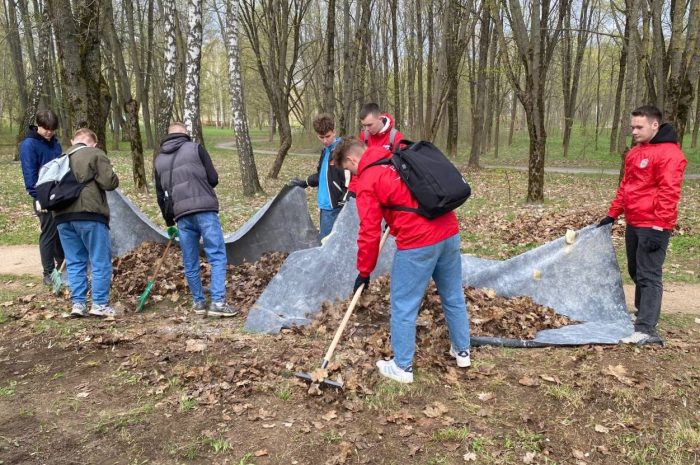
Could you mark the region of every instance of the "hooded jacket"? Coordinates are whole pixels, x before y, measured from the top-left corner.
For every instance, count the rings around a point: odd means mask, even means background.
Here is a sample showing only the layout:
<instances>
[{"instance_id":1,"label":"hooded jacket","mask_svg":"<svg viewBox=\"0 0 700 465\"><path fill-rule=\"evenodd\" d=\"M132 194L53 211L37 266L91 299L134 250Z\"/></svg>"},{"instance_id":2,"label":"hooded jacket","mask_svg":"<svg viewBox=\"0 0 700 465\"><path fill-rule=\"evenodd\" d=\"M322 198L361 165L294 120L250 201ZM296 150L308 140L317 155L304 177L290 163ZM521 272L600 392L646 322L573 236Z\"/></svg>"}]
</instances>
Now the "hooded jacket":
<instances>
[{"instance_id":1,"label":"hooded jacket","mask_svg":"<svg viewBox=\"0 0 700 465\"><path fill-rule=\"evenodd\" d=\"M54 159L59 157L62 153L62 148L57 138L54 135L51 140L47 140L37 133L37 126L30 126L25 138L20 145L19 150L19 154L23 176L25 188L27 192L33 199L37 200L37 194L35 188L36 183L38 179L39 171L43 165Z\"/></svg>"},{"instance_id":2,"label":"hooded jacket","mask_svg":"<svg viewBox=\"0 0 700 465\"><path fill-rule=\"evenodd\" d=\"M308 186L322 189L321 184L322 183L321 174L325 173L326 177L325 180L332 209L344 206L347 199L347 186L350 180L350 175L348 171L337 168L333 162L332 151L341 139L339 138L329 147L324 147L321 152L317 167L316 173L307 177L306 182ZM322 169L324 160L328 154L326 170Z\"/></svg>"},{"instance_id":3,"label":"hooded jacket","mask_svg":"<svg viewBox=\"0 0 700 465\"><path fill-rule=\"evenodd\" d=\"M391 150L404 138L403 134L397 129L395 133L394 142L394 147L390 147L390 137L391 131L394 127L394 121L393 116L387 113L384 113L379 116L383 123L382 129L376 134L372 134L367 131L362 131L358 137L361 140L365 142L368 147L383 147L384 149Z\"/></svg>"},{"instance_id":4,"label":"hooded jacket","mask_svg":"<svg viewBox=\"0 0 700 465\"><path fill-rule=\"evenodd\" d=\"M167 225L172 226L180 217L194 213L211 211L219 212L219 204L214 189L218 183L218 174L215 169L209 155L201 145L191 141L190 137L183 133L173 133L165 137L161 143L160 152L155 161L155 168L154 173L158 203ZM166 217L164 206L166 192L172 198L174 217L170 218ZM172 186L170 183L172 169Z\"/></svg>"},{"instance_id":5,"label":"hooded jacket","mask_svg":"<svg viewBox=\"0 0 700 465\"><path fill-rule=\"evenodd\" d=\"M70 167L77 181L85 184L78 199L66 208L54 212L55 223L59 224L71 221L97 221L109 225L110 212L105 192L116 189L119 184L119 180L109 160L103 151L94 147L85 147L70 154ZM72 151L85 144L77 144L67 151Z\"/></svg>"},{"instance_id":6,"label":"hooded jacket","mask_svg":"<svg viewBox=\"0 0 700 465\"><path fill-rule=\"evenodd\" d=\"M637 145L630 150L625 158L625 165L623 178L618 188L616 196L611 204L608 215L615 218L624 213L627 224L636 227L660 227L667 230L672 230L676 224L684 170L687 162L678 144L676 132L670 124L664 123L651 141Z\"/></svg>"},{"instance_id":7,"label":"hooded jacket","mask_svg":"<svg viewBox=\"0 0 700 465\"><path fill-rule=\"evenodd\" d=\"M390 229L390 234L394 236L399 250L411 249L433 245L459 233L459 227L456 215L452 211L431 220L413 212L399 211L381 207L385 205L396 205L415 208L419 205L392 165L377 165L369 167L370 164L381 159L391 157L391 152L381 147L370 147L364 153L358 166L357 175L357 206L360 222L358 241L357 269L362 276L369 276L376 266L382 230L381 221L385 219Z\"/></svg>"}]
</instances>

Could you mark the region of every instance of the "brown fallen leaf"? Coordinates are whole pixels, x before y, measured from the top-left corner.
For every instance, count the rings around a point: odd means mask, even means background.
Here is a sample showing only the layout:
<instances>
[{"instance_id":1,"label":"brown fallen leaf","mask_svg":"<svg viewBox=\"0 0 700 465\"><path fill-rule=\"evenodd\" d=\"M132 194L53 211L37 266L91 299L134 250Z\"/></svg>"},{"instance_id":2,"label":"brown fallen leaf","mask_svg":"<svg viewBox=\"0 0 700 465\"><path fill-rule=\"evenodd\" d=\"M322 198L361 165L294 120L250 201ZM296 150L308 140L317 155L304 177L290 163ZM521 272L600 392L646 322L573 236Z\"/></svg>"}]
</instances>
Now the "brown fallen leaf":
<instances>
[{"instance_id":1,"label":"brown fallen leaf","mask_svg":"<svg viewBox=\"0 0 700 465\"><path fill-rule=\"evenodd\" d=\"M599 424L594 425L594 429L596 432L606 434L610 431L609 428Z\"/></svg>"},{"instance_id":2,"label":"brown fallen leaf","mask_svg":"<svg viewBox=\"0 0 700 465\"><path fill-rule=\"evenodd\" d=\"M544 374L539 374L540 378L545 381L554 383L559 384L561 384L561 382L559 378L555 376L552 376Z\"/></svg>"},{"instance_id":3,"label":"brown fallen leaf","mask_svg":"<svg viewBox=\"0 0 700 465\"><path fill-rule=\"evenodd\" d=\"M337 418L337 414L335 410L332 410L328 412L321 417L323 419L326 421L330 421L336 418Z\"/></svg>"},{"instance_id":4,"label":"brown fallen leaf","mask_svg":"<svg viewBox=\"0 0 700 465\"><path fill-rule=\"evenodd\" d=\"M205 341L194 339L188 339L186 342L186 346L185 351L188 352L201 352L205 350L207 346L204 342Z\"/></svg>"},{"instance_id":5,"label":"brown fallen leaf","mask_svg":"<svg viewBox=\"0 0 700 465\"><path fill-rule=\"evenodd\" d=\"M495 399L495 395L491 392L484 392L478 394L477 397L480 401L484 402L488 402L494 399Z\"/></svg>"},{"instance_id":6,"label":"brown fallen leaf","mask_svg":"<svg viewBox=\"0 0 700 465\"><path fill-rule=\"evenodd\" d=\"M268 450L265 448L261 449L260 449L254 452L254 456L257 457L269 456L268 455Z\"/></svg>"},{"instance_id":7,"label":"brown fallen leaf","mask_svg":"<svg viewBox=\"0 0 700 465\"><path fill-rule=\"evenodd\" d=\"M463 455L463 460L466 462L474 461L475 462L477 458L476 453L472 452L468 452Z\"/></svg>"},{"instance_id":8,"label":"brown fallen leaf","mask_svg":"<svg viewBox=\"0 0 700 465\"><path fill-rule=\"evenodd\" d=\"M602 370L604 375L612 376L622 383L630 386L636 384L636 380L627 376L627 371L625 367L620 364L614 366L609 364L606 369Z\"/></svg>"},{"instance_id":9,"label":"brown fallen leaf","mask_svg":"<svg viewBox=\"0 0 700 465\"><path fill-rule=\"evenodd\" d=\"M522 459L522 462L526 464L533 464L537 454L534 452L530 451L525 454Z\"/></svg>"},{"instance_id":10,"label":"brown fallen leaf","mask_svg":"<svg viewBox=\"0 0 700 465\"><path fill-rule=\"evenodd\" d=\"M435 418L439 417L448 412L447 407L443 404L437 401L435 401L430 405L425 408L422 413L429 418Z\"/></svg>"},{"instance_id":11,"label":"brown fallen leaf","mask_svg":"<svg viewBox=\"0 0 700 465\"><path fill-rule=\"evenodd\" d=\"M519 384L524 385L522 386L534 387L539 386L539 382L535 379L527 376L525 376L518 380Z\"/></svg>"}]
</instances>

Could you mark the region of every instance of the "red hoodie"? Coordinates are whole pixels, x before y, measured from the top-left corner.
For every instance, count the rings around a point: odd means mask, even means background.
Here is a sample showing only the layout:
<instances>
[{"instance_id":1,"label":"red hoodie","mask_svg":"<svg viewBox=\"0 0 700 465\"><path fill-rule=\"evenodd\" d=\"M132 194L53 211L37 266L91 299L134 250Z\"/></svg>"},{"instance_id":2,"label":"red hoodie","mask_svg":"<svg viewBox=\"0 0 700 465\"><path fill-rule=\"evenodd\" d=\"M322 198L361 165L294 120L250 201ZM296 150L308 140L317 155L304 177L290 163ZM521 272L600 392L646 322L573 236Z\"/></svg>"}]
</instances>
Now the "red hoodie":
<instances>
[{"instance_id":1,"label":"red hoodie","mask_svg":"<svg viewBox=\"0 0 700 465\"><path fill-rule=\"evenodd\" d=\"M387 113L383 113L380 117L383 121L383 128L376 134L371 134L367 131L368 136L365 142L365 130L361 131L358 139L366 143L367 147L381 147L387 150L391 150L397 147L399 143L404 137L402 133L397 128L394 139L394 147L390 147L390 134L394 124L393 116ZM353 194L357 194L357 183L356 176L353 176L348 186L348 191Z\"/></svg>"},{"instance_id":2,"label":"red hoodie","mask_svg":"<svg viewBox=\"0 0 700 465\"><path fill-rule=\"evenodd\" d=\"M433 245L458 233L459 229L457 218L453 211L436 218L428 219L416 213L393 210L381 207L384 205L404 206L415 208L419 205L392 165L379 165L367 168L369 164L381 159L390 157L392 152L380 147L370 147L364 153L359 164L357 174L357 206L360 222L358 241L357 267L360 274L368 277L376 266L382 230L381 223L382 217L387 223L399 250L411 249Z\"/></svg>"},{"instance_id":3,"label":"red hoodie","mask_svg":"<svg viewBox=\"0 0 700 465\"><path fill-rule=\"evenodd\" d=\"M687 162L677 143L677 137L672 127L668 124L663 124L654 138L648 143L639 144L631 149L626 156L624 174L615 198L611 204L608 215L615 218L624 212L627 224L636 227L661 227L667 230L672 230L676 224L684 170Z\"/></svg>"}]
</instances>

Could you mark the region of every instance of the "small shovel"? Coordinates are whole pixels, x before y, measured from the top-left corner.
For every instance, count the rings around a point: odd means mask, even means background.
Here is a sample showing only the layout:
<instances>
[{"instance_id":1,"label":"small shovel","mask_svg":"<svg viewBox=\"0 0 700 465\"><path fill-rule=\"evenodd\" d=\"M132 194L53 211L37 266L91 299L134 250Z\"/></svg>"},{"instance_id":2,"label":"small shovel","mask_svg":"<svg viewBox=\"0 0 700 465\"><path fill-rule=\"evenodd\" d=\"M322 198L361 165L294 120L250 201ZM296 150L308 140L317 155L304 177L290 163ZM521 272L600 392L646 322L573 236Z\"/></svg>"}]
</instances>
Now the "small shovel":
<instances>
[{"instance_id":1,"label":"small shovel","mask_svg":"<svg viewBox=\"0 0 700 465\"><path fill-rule=\"evenodd\" d=\"M320 365L320 369L327 369L333 354L348 322L360 298L365 286L362 284L356 291L349 305L330 345ZM309 383L317 382L321 385L324 385L343 390L343 382L334 381L326 378L314 380L312 373L306 372L296 372L295 376ZM389 228L387 227L381 239L379 248L380 253L389 235Z\"/></svg>"},{"instance_id":2,"label":"small shovel","mask_svg":"<svg viewBox=\"0 0 700 465\"><path fill-rule=\"evenodd\" d=\"M148 283L145 290L139 298L139 302L136 311L141 313L144 309L146 301L155 283L158 274L164 260L168 253L170 247L173 241L172 237L168 242L164 252L160 258L156 266L155 270L153 274L149 279Z\"/></svg>"}]
</instances>

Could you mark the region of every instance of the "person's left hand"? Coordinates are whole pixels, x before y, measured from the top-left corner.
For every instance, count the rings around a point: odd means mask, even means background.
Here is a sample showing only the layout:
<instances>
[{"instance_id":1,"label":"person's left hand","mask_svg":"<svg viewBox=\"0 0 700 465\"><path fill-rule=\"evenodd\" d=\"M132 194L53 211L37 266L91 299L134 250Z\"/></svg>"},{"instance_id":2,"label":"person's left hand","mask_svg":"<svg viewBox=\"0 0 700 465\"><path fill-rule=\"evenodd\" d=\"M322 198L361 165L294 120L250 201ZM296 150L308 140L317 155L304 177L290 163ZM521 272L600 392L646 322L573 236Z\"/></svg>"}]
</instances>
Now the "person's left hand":
<instances>
[{"instance_id":1,"label":"person's left hand","mask_svg":"<svg viewBox=\"0 0 700 465\"><path fill-rule=\"evenodd\" d=\"M298 178L294 178L288 182L288 185L292 187L299 187L306 188L309 186L308 185L307 181Z\"/></svg>"},{"instance_id":2,"label":"person's left hand","mask_svg":"<svg viewBox=\"0 0 700 465\"><path fill-rule=\"evenodd\" d=\"M169 237L170 240L172 240L178 236L178 228L175 226L169 226L167 229L167 233Z\"/></svg>"},{"instance_id":3,"label":"person's left hand","mask_svg":"<svg viewBox=\"0 0 700 465\"><path fill-rule=\"evenodd\" d=\"M616 219L610 216L607 216L604 218L599 222L598 221L597 227L601 227L606 225L614 223L615 220Z\"/></svg>"}]
</instances>

